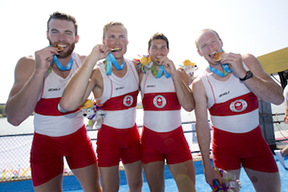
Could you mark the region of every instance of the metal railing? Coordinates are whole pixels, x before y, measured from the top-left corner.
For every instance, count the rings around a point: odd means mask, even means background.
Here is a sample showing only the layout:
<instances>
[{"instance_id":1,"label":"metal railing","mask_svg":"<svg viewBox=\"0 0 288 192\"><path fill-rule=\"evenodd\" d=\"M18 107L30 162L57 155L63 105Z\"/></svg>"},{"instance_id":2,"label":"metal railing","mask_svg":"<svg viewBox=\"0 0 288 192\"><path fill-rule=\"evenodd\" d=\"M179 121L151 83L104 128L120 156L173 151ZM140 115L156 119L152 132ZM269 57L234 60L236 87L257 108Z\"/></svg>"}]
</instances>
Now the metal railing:
<instances>
[{"instance_id":1,"label":"metal railing","mask_svg":"<svg viewBox=\"0 0 288 192\"><path fill-rule=\"evenodd\" d=\"M19 134L15 135L0 135L0 182L14 181L19 180L31 179L30 160L30 150L33 137L33 134ZM275 142L278 144L285 144L288 139L288 125L282 123L283 121L284 113L280 114L271 114L273 122L264 122L267 123L273 123L274 128ZM193 156L199 156L199 148L196 135L195 126L195 120L190 122L183 122L182 125L185 136L189 144L190 149ZM94 148L96 152L97 129L93 129L91 130L87 130L88 135L92 142ZM71 175L72 173L67 164L66 160L64 160L64 175ZM140 134L141 132L142 126L138 126Z\"/></svg>"}]
</instances>

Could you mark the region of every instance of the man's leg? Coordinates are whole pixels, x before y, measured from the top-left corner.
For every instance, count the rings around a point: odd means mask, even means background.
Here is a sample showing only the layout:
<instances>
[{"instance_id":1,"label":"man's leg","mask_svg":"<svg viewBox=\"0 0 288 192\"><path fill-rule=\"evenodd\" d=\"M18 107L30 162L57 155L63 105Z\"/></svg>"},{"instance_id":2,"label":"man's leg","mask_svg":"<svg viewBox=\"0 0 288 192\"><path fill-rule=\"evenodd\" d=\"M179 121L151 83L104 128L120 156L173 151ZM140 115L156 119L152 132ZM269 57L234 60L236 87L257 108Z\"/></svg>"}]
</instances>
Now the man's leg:
<instances>
[{"instance_id":1,"label":"man's leg","mask_svg":"<svg viewBox=\"0 0 288 192\"><path fill-rule=\"evenodd\" d=\"M131 163L124 164L125 171L127 179L127 181L129 188L129 192L141 192L142 190L143 181L142 168L142 163L140 159L139 161L138 161Z\"/></svg>"},{"instance_id":2,"label":"man's leg","mask_svg":"<svg viewBox=\"0 0 288 192\"><path fill-rule=\"evenodd\" d=\"M119 165L115 165L117 166L107 167L99 167L100 171L103 192L118 192L119 188Z\"/></svg>"},{"instance_id":3,"label":"man's leg","mask_svg":"<svg viewBox=\"0 0 288 192\"><path fill-rule=\"evenodd\" d=\"M82 188L84 192L101 192L102 189L101 188L99 177L99 172L97 164L96 163L89 166L81 168L71 170L80 183Z\"/></svg>"},{"instance_id":4,"label":"man's leg","mask_svg":"<svg viewBox=\"0 0 288 192\"><path fill-rule=\"evenodd\" d=\"M164 170L164 162L162 161L156 161L158 162L153 162L146 164L143 165L146 179L148 183L150 190L150 192L164 192L165 187Z\"/></svg>"},{"instance_id":5,"label":"man's leg","mask_svg":"<svg viewBox=\"0 0 288 192\"><path fill-rule=\"evenodd\" d=\"M256 171L246 168L245 169L245 170L252 183L254 187L257 192L280 192L281 190L281 182L279 172L262 172Z\"/></svg>"},{"instance_id":6,"label":"man's leg","mask_svg":"<svg viewBox=\"0 0 288 192\"><path fill-rule=\"evenodd\" d=\"M168 164L169 169L175 180L178 188L178 191L181 192L192 191L190 192L196 191L195 188L195 170L193 162L193 160L189 160L187 161L182 163L172 164Z\"/></svg>"},{"instance_id":7,"label":"man's leg","mask_svg":"<svg viewBox=\"0 0 288 192\"><path fill-rule=\"evenodd\" d=\"M50 191L57 192L62 192L62 183L63 175L61 174L48 181L42 184L35 187L34 188L35 192L52 192Z\"/></svg>"}]
</instances>

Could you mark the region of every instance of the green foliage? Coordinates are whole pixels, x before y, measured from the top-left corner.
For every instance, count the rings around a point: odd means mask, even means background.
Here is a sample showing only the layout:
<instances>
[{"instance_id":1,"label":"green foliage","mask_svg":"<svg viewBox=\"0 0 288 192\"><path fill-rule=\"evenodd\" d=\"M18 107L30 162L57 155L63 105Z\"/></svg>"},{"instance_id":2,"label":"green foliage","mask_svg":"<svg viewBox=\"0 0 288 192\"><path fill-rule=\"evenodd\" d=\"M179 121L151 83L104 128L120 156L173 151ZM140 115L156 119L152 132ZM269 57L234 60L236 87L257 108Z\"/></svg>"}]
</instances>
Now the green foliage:
<instances>
[{"instance_id":1,"label":"green foliage","mask_svg":"<svg viewBox=\"0 0 288 192\"><path fill-rule=\"evenodd\" d=\"M5 115L4 110L5 106L6 105L0 105L0 117L6 116Z\"/></svg>"}]
</instances>

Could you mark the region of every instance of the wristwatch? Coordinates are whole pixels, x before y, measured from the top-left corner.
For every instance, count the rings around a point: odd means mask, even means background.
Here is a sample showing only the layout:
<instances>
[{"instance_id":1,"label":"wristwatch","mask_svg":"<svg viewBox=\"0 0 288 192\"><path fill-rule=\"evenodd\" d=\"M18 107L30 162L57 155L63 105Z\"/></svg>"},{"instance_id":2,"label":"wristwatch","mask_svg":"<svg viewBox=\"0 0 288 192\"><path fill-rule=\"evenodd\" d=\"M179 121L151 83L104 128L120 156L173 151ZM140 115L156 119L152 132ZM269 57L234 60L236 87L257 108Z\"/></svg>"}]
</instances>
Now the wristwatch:
<instances>
[{"instance_id":1,"label":"wristwatch","mask_svg":"<svg viewBox=\"0 0 288 192\"><path fill-rule=\"evenodd\" d=\"M253 73L251 71L247 71L246 74L246 76L242 78L238 78L241 80L239 81L244 81L252 77L253 77Z\"/></svg>"}]
</instances>

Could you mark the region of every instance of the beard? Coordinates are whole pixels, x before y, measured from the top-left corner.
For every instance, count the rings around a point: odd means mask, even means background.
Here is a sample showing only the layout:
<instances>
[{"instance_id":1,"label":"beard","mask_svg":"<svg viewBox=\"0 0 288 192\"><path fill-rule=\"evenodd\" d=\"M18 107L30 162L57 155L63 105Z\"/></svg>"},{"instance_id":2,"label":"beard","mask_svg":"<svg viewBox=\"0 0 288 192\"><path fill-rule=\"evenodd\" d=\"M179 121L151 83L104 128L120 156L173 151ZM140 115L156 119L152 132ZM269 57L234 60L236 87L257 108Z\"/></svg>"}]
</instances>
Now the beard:
<instances>
[{"instance_id":1,"label":"beard","mask_svg":"<svg viewBox=\"0 0 288 192\"><path fill-rule=\"evenodd\" d=\"M161 66L160 61L156 61L158 60L154 61L156 62L152 61L155 66Z\"/></svg>"},{"instance_id":2,"label":"beard","mask_svg":"<svg viewBox=\"0 0 288 192\"><path fill-rule=\"evenodd\" d=\"M71 44L68 43L54 42L54 44L56 43L60 43L68 46L66 47L69 48L65 51L62 51L58 53L60 54L56 56L59 58L63 58L70 57L73 52L75 48L75 42L74 42ZM49 40L50 45L53 45L53 43Z\"/></svg>"}]
</instances>

